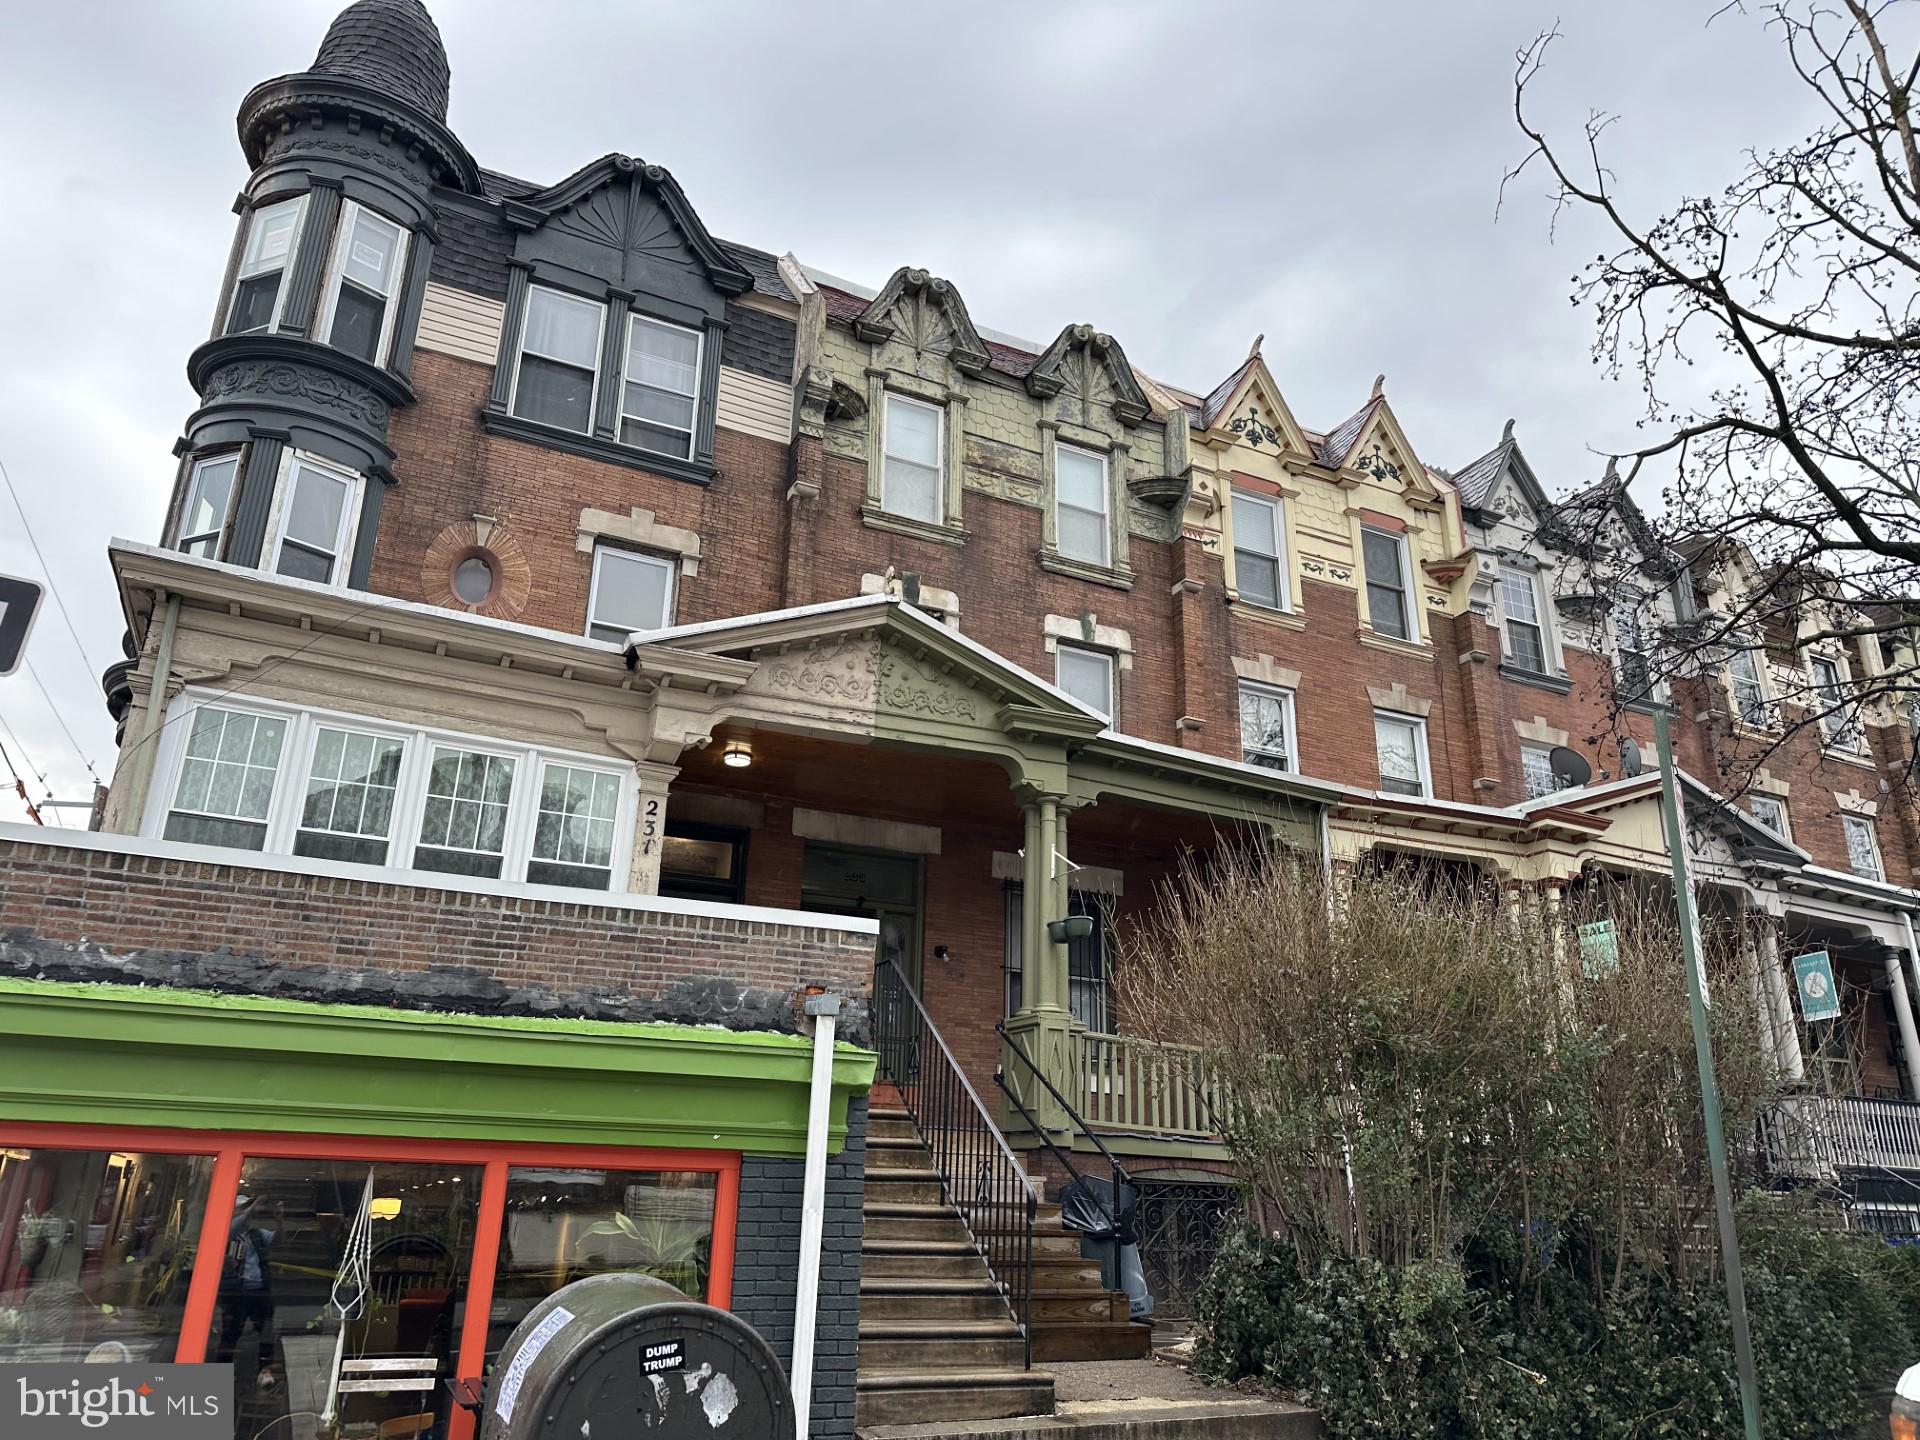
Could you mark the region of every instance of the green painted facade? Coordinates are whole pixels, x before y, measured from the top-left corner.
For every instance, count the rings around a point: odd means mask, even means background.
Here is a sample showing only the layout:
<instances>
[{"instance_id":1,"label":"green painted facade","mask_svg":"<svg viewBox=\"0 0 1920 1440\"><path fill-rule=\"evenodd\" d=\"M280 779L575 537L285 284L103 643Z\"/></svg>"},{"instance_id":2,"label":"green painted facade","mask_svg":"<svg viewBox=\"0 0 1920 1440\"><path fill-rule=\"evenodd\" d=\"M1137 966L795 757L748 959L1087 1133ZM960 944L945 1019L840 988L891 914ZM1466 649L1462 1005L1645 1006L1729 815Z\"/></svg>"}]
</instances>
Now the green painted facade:
<instances>
[{"instance_id":1,"label":"green painted facade","mask_svg":"<svg viewBox=\"0 0 1920 1440\"><path fill-rule=\"evenodd\" d=\"M804 1153L812 1045L807 1037L684 1026L414 1012L155 988L0 979L0 1118L63 1123L709 1149L796 1156ZM849 1099L866 1093L874 1080L875 1054L841 1043L834 1058L831 1147L842 1148Z\"/></svg>"}]
</instances>

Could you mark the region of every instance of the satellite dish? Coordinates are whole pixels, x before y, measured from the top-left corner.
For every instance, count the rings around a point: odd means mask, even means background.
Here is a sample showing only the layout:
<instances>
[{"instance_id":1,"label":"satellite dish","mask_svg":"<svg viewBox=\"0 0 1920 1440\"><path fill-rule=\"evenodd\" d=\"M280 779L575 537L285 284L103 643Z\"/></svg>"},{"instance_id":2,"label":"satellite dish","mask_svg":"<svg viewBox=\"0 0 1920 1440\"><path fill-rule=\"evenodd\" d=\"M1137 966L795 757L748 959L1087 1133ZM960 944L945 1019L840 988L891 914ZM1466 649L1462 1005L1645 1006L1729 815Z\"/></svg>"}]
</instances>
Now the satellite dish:
<instances>
[{"instance_id":1,"label":"satellite dish","mask_svg":"<svg viewBox=\"0 0 1920 1440\"><path fill-rule=\"evenodd\" d=\"M1624 738L1620 743L1622 778L1630 778L1642 774L1645 769L1639 745L1630 738Z\"/></svg>"},{"instance_id":2,"label":"satellite dish","mask_svg":"<svg viewBox=\"0 0 1920 1440\"><path fill-rule=\"evenodd\" d=\"M1554 746L1549 755L1549 765L1558 789L1570 789L1582 787L1591 779L1592 769L1587 759L1578 751L1566 746Z\"/></svg>"}]
</instances>

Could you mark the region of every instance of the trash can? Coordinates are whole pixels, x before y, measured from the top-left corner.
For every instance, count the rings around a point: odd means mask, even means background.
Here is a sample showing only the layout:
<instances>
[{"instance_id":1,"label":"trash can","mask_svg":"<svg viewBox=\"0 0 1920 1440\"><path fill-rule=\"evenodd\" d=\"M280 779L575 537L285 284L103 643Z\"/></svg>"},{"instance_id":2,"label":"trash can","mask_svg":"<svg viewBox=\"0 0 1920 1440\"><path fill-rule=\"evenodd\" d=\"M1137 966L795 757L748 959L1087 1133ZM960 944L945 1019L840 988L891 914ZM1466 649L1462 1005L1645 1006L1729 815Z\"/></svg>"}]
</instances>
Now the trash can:
<instances>
[{"instance_id":1,"label":"trash can","mask_svg":"<svg viewBox=\"0 0 1920 1440\"><path fill-rule=\"evenodd\" d=\"M1139 1199L1136 1187L1093 1176L1078 1176L1061 1193L1062 1223L1080 1234L1082 1255L1100 1260L1103 1284L1128 1296L1130 1317L1137 1321L1151 1318L1154 1303L1147 1287L1139 1255L1135 1225Z\"/></svg>"}]
</instances>

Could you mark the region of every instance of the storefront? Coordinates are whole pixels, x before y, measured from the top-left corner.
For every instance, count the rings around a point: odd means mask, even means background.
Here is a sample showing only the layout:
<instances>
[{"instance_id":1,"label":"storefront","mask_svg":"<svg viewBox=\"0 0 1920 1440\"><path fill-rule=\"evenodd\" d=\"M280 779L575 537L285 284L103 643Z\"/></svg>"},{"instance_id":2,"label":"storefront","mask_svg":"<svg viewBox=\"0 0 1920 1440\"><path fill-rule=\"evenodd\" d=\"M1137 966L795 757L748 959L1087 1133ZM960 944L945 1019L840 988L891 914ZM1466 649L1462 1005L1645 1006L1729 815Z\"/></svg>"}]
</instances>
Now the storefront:
<instances>
[{"instance_id":1,"label":"storefront","mask_svg":"<svg viewBox=\"0 0 1920 1440\"><path fill-rule=\"evenodd\" d=\"M0 1362L105 1360L231 1361L236 1366L235 1440L281 1440L291 1421L321 1412L339 1361L356 1361L341 1418L367 1436L462 1440L471 1418L449 1404L445 1380L484 1376L514 1326L536 1302L571 1281L608 1270L645 1271L714 1306L731 1307L744 1157L801 1153L809 1042L797 1036L688 1027L426 1014L161 990L0 982ZM848 1047L835 1056L835 1150L841 1145L849 1098L871 1083L872 1056Z\"/></svg>"}]
</instances>

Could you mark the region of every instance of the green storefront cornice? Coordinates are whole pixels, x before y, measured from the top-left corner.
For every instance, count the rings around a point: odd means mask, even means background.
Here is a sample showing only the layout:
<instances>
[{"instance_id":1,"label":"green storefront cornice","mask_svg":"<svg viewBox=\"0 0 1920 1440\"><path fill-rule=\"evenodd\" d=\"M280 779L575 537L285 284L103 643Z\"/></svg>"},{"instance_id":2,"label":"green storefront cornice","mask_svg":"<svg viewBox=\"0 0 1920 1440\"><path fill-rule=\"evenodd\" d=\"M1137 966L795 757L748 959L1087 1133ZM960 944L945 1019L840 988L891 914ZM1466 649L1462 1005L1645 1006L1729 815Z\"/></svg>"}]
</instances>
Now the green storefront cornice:
<instances>
[{"instance_id":1,"label":"green storefront cornice","mask_svg":"<svg viewBox=\"0 0 1920 1440\"><path fill-rule=\"evenodd\" d=\"M0 976L0 1119L85 1124L733 1150L778 1156L804 1153L812 1042L805 1037L694 1026L420 1012L161 988L48 982ZM871 1089L877 1059L871 1052L841 1043L834 1058L831 1147L843 1144L848 1100Z\"/></svg>"}]
</instances>

